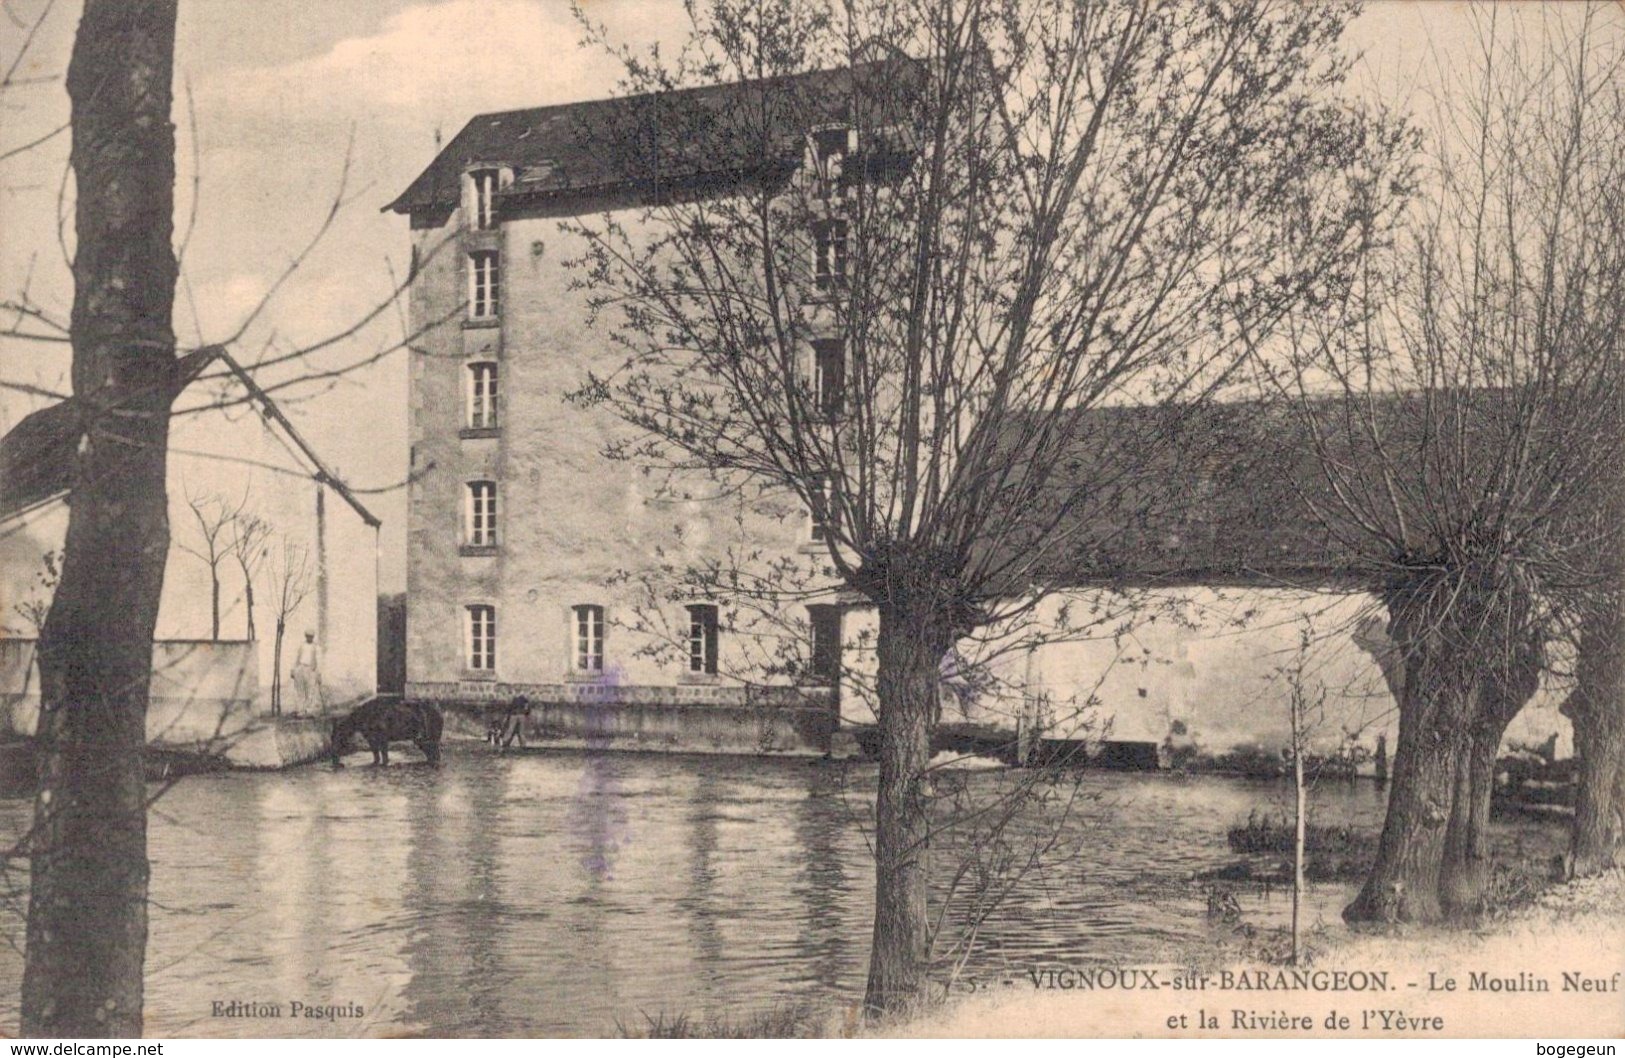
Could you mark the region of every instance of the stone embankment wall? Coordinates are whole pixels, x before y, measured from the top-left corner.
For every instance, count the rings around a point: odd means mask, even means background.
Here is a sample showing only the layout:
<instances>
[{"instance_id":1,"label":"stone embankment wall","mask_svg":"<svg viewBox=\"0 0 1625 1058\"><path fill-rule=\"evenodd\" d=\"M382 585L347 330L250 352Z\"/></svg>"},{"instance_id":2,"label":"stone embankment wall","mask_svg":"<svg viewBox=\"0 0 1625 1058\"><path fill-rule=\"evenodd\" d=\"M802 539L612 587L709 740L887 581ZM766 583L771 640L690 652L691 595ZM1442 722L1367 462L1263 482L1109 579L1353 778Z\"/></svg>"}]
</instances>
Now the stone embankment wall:
<instances>
[{"instance_id":1,"label":"stone embankment wall","mask_svg":"<svg viewBox=\"0 0 1625 1058\"><path fill-rule=\"evenodd\" d=\"M260 675L255 643L247 641L168 640L155 643L146 734L150 745L208 753L223 753L255 720ZM37 726L40 704L40 681L34 639L12 638L0 640L0 735L33 736Z\"/></svg>"}]
</instances>

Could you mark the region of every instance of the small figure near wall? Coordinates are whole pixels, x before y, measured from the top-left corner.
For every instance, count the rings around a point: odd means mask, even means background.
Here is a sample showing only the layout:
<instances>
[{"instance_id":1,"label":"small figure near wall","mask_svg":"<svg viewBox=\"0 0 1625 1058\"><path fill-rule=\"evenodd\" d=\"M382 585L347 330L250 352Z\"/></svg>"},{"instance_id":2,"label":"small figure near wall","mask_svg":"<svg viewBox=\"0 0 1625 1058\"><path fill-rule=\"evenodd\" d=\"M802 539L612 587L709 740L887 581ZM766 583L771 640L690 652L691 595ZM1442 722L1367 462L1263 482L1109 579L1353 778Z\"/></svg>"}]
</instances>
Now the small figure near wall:
<instances>
[{"instance_id":1,"label":"small figure near wall","mask_svg":"<svg viewBox=\"0 0 1625 1058\"><path fill-rule=\"evenodd\" d=\"M531 712L531 704L525 695L517 695L503 712L495 714L489 720L485 738L500 749L509 748L516 739L521 748L525 747L524 725Z\"/></svg>"},{"instance_id":2,"label":"small figure near wall","mask_svg":"<svg viewBox=\"0 0 1625 1058\"><path fill-rule=\"evenodd\" d=\"M298 649L291 672L296 698L296 708L302 714L313 715L321 712L325 704L319 668L319 650L315 642L313 632L306 631L304 641Z\"/></svg>"}]
</instances>

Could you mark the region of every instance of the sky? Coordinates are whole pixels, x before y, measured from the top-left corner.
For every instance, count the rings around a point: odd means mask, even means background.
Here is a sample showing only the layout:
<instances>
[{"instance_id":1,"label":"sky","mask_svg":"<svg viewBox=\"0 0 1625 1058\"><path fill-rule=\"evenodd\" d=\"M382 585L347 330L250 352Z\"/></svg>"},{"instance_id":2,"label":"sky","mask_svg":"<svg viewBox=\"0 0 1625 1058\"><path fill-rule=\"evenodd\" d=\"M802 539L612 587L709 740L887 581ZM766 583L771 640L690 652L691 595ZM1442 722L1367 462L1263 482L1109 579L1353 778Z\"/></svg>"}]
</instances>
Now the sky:
<instances>
[{"instance_id":1,"label":"sky","mask_svg":"<svg viewBox=\"0 0 1625 1058\"><path fill-rule=\"evenodd\" d=\"M615 91L617 61L583 45L567 0L181 0L176 62L178 148L177 241L184 240L183 285L174 316L179 341L188 347L234 335L292 260L300 263L237 343L239 358L340 332L385 300L409 258L406 218L380 212L470 117L481 112L601 97ZM382 521L380 590L404 588L405 494L407 455L406 356L397 350L338 382L286 391L284 407L319 452L362 491ZM72 235L57 222L69 146L65 132L0 164L0 301L26 288L35 303L65 319L73 291L64 257ZM1355 75L1360 91L1418 108L1472 46L1467 8L1447 0L1374 0L1349 31L1348 44L1365 55ZM0 93L0 155L64 124L69 109L62 81L79 12L75 0L0 0L0 64L9 65L34 21L45 15L12 84ZM242 468L218 456L236 453L292 465L251 416L214 413L176 422L176 471L201 490L227 488ZM679 0L585 0L589 15L631 45L680 41L688 25ZM0 382L66 393L69 364L64 346L0 341ZM401 339L405 319L392 307L350 339L321 354L318 367L334 368L367 360ZM49 400L0 386L0 430ZM338 195L343 199L329 229L303 254Z\"/></svg>"}]
</instances>

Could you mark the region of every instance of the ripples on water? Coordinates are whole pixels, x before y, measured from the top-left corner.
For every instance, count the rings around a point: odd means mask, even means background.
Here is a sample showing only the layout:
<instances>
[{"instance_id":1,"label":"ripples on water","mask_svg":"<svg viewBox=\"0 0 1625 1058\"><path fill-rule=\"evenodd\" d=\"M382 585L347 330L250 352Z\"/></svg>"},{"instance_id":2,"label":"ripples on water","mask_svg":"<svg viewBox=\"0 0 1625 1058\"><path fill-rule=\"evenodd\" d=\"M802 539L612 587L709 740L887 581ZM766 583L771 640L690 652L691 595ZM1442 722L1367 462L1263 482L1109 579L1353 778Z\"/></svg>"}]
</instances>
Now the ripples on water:
<instances>
[{"instance_id":1,"label":"ripples on water","mask_svg":"<svg viewBox=\"0 0 1625 1058\"><path fill-rule=\"evenodd\" d=\"M153 878L146 1018L151 1035L602 1035L659 1013L728 1016L795 1003L857 1001L866 975L873 873L865 831L874 767L811 761L554 752L499 756L472 745L453 745L439 770L413 764L202 776L178 784L154 809L150 832ZM1193 872L1230 861L1224 831L1256 808L1280 812L1290 803L1283 786L1217 778L1182 780L1165 774L1088 773L1051 861L1029 873L982 927L966 973L985 981L1022 977L1031 965L1179 961L1216 942ZM267 1021L210 1017L215 1000L362 1006L363 1019ZM1329 784L1316 793L1317 822L1380 826L1382 795L1363 784ZM20 958L9 945L0 950L0 1026L15 1028ZM1350 890L1330 885L1313 891L1308 921L1333 924ZM1243 903L1250 921L1263 926L1285 922L1287 899L1259 895ZM1028 848L1059 808L1027 813L1007 835L1013 849ZM0 802L0 834L21 833L30 810L27 801ZM943 847L933 861L940 893L958 855ZM955 776L984 793L1009 775ZM12 912L4 926L19 946L22 927ZM955 894L956 914L972 904L964 885Z\"/></svg>"}]
</instances>

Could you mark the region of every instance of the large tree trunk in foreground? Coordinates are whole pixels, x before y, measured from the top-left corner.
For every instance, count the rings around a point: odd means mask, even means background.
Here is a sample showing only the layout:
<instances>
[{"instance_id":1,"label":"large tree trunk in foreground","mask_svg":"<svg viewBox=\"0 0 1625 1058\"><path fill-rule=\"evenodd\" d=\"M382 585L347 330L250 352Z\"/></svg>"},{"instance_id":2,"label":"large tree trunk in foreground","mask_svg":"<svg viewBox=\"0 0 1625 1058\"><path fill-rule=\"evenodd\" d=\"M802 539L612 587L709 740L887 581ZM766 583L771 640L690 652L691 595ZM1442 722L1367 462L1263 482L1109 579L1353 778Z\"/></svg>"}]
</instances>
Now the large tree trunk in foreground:
<instances>
[{"instance_id":1,"label":"large tree trunk in foreground","mask_svg":"<svg viewBox=\"0 0 1625 1058\"><path fill-rule=\"evenodd\" d=\"M865 1006L870 1015L908 1013L926 998L929 935L927 909L928 822L924 772L929 762L930 723L937 706L939 667L947 646L929 631L927 623L882 605L877 646L880 749L875 838L876 876L875 916Z\"/></svg>"},{"instance_id":2,"label":"large tree trunk in foreground","mask_svg":"<svg viewBox=\"0 0 1625 1058\"><path fill-rule=\"evenodd\" d=\"M1403 695L1399 703L1400 722L1387 811L1374 866L1357 898L1342 913L1347 922L1424 922L1437 920L1442 914L1439 891L1445 852L1445 839L1455 797L1459 764L1463 764L1476 702L1476 688L1443 635L1425 613L1395 617L1390 633L1404 665Z\"/></svg>"},{"instance_id":3,"label":"large tree trunk in foreground","mask_svg":"<svg viewBox=\"0 0 1625 1058\"><path fill-rule=\"evenodd\" d=\"M1374 866L1359 895L1343 912L1346 921L1425 922L1440 918L1439 885L1444 855L1444 841L1455 793L1457 765L1462 751L1465 707L1471 695L1460 688L1440 688L1432 694L1407 692L1410 699L1435 698L1425 706L1413 706L1410 717L1402 709L1387 811Z\"/></svg>"},{"instance_id":4,"label":"large tree trunk in foreground","mask_svg":"<svg viewBox=\"0 0 1625 1058\"><path fill-rule=\"evenodd\" d=\"M1468 743L1458 769L1455 800L1447 832L1440 890L1442 908L1445 916L1459 921L1473 919L1483 911L1493 866L1488 829L1498 753L1507 728L1536 692L1545 658L1542 642L1531 637L1501 652L1501 659L1484 665L1478 699L1479 711L1471 726Z\"/></svg>"},{"instance_id":5,"label":"large tree trunk in foreground","mask_svg":"<svg viewBox=\"0 0 1625 1058\"><path fill-rule=\"evenodd\" d=\"M169 543L165 481L168 420L176 373L171 316L176 266L171 244L174 138L170 115L176 0L86 0L67 79L72 106L72 160L77 182L75 284L72 326L74 390L86 417L73 475L70 517L61 579L39 641L43 699L39 730L42 764L31 844L31 884L20 1027L27 1036L132 1037L141 1035L148 870L142 757L154 629Z\"/></svg>"},{"instance_id":6,"label":"large tree trunk in foreground","mask_svg":"<svg viewBox=\"0 0 1625 1058\"><path fill-rule=\"evenodd\" d=\"M1618 600L1589 616L1580 637L1575 688L1562 709L1573 721L1577 771L1576 805L1571 841L1570 872L1579 877L1597 873L1622 863L1621 846L1625 838L1625 628Z\"/></svg>"},{"instance_id":7,"label":"large tree trunk in foreground","mask_svg":"<svg viewBox=\"0 0 1625 1058\"><path fill-rule=\"evenodd\" d=\"M1494 774L1499 746L1506 724L1487 726L1472 731L1457 770L1454 800L1446 833L1439 891L1441 909L1444 916L1457 921L1471 920L1482 911L1492 869L1488 830Z\"/></svg>"}]
</instances>

